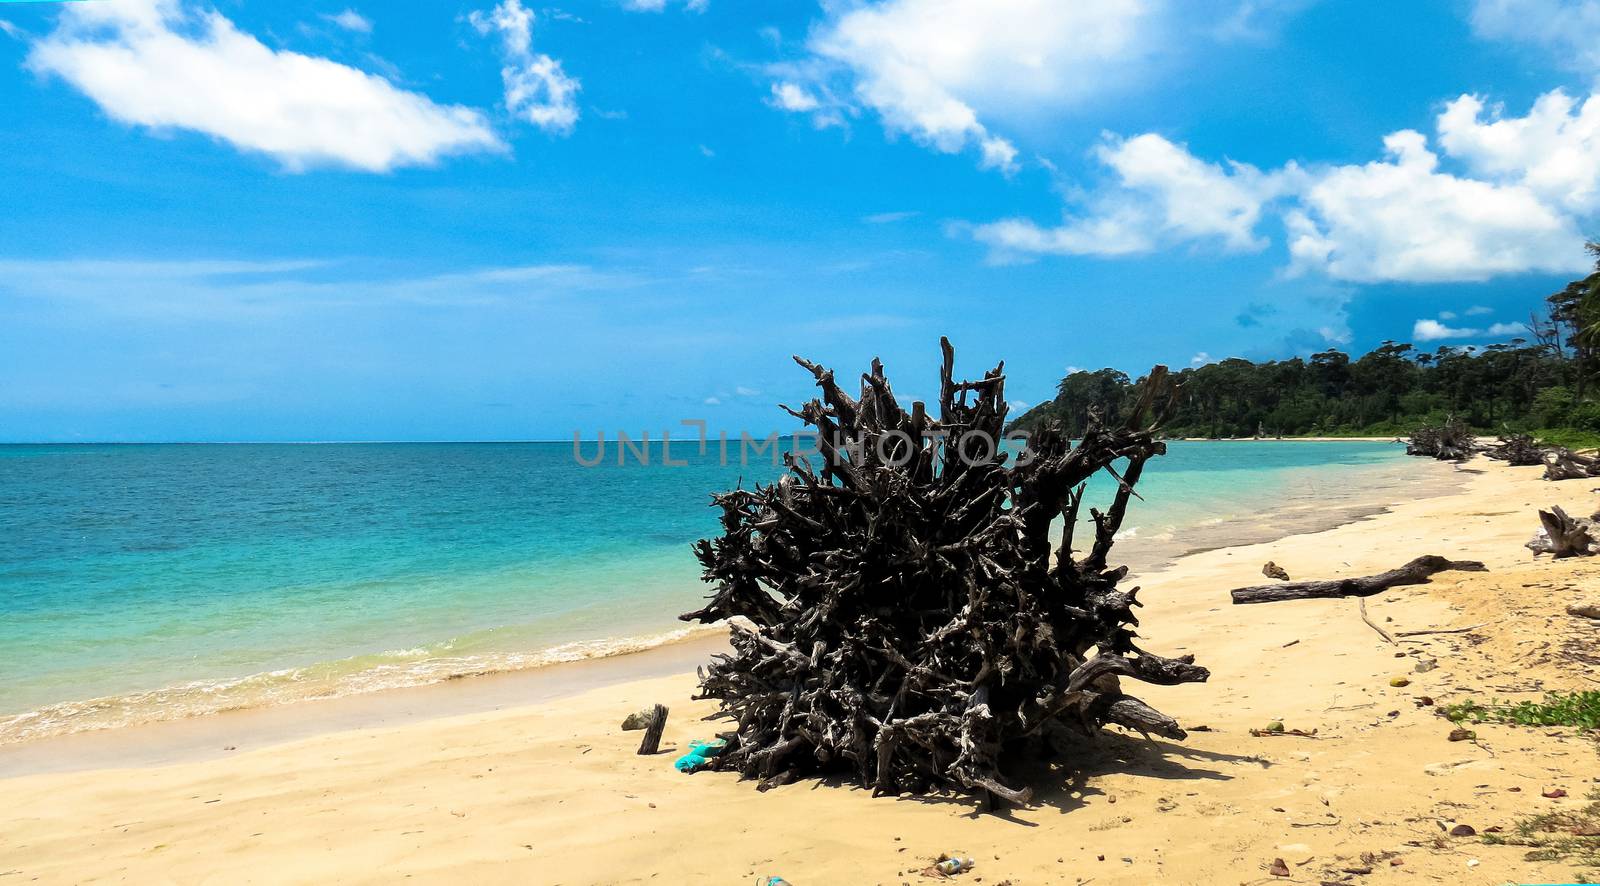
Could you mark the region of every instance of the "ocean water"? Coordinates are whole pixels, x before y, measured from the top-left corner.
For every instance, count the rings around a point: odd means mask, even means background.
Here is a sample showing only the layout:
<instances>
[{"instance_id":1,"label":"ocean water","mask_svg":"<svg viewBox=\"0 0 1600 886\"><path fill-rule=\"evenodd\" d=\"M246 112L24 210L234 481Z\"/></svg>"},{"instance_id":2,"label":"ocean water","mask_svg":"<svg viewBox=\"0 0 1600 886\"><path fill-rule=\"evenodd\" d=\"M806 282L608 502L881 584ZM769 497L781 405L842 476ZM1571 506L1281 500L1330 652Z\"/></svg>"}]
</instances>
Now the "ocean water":
<instances>
[{"instance_id":1,"label":"ocean water","mask_svg":"<svg viewBox=\"0 0 1600 886\"><path fill-rule=\"evenodd\" d=\"M514 444L161 445L0 446L0 744L62 733L401 686L637 650L685 636L676 614L697 608L704 591L689 544L718 530L709 493L781 475L766 459L723 464L714 445L704 456L692 442L672 446L679 467L662 467L657 443L651 465L617 464L614 446L598 467L580 466L569 443ZM1450 481L1434 464L1404 458L1397 446L1375 443L1178 442L1148 467L1116 553L1139 570L1186 551L1328 526L1400 497L1438 492Z\"/></svg>"}]
</instances>

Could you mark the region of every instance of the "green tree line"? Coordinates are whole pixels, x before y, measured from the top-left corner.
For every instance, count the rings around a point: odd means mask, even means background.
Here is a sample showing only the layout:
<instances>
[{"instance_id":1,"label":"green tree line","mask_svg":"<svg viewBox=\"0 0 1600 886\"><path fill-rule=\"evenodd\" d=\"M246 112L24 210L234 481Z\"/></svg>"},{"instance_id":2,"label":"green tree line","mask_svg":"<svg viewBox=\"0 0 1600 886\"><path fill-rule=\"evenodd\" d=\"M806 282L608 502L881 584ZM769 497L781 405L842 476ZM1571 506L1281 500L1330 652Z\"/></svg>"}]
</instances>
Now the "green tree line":
<instances>
[{"instance_id":1,"label":"green tree line","mask_svg":"<svg viewBox=\"0 0 1600 886\"><path fill-rule=\"evenodd\" d=\"M1388 342L1357 358L1333 348L1314 355L1259 363L1233 358L1178 372L1183 392L1165 431L1171 436L1211 438L1269 436L1401 434L1452 415L1489 434L1506 430L1537 432L1557 442L1586 442L1600 436L1600 251L1600 243L1588 246L1597 259L1596 272L1547 297L1545 312L1529 317L1525 335L1485 347L1441 346L1430 352L1406 343ZM1120 370L1073 371L1059 383L1056 398L1031 409L1013 423L1013 428L1026 429L1057 419L1072 436L1082 433L1091 410L1114 417L1132 402L1136 381Z\"/></svg>"}]
</instances>

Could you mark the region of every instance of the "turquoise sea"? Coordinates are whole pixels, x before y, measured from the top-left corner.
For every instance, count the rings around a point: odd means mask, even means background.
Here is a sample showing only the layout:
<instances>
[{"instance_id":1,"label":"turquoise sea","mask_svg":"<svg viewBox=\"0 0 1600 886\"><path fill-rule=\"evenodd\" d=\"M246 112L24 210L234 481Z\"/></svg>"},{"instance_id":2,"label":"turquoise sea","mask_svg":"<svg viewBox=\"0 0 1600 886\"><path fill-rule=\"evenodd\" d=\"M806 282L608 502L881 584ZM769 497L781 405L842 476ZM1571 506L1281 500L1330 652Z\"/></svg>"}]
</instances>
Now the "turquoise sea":
<instances>
[{"instance_id":1,"label":"turquoise sea","mask_svg":"<svg viewBox=\"0 0 1600 886\"><path fill-rule=\"evenodd\" d=\"M600 466L580 466L570 443L517 444L140 445L0 446L0 726L0 744L72 731L432 682L458 676L631 651L684 636L675 615L695 608L703 592L689 544L718 529L708 493L780 475L769 461L722 464L715 446L703 456L695 443L673 444L674 467L662 466L658 442L651 465L617 465L614 447ZM1395 499L1438 489L1447 476L1383 443L1177 442L1146 473L1117 551L1138 570L1185 551L1331 525Z\"/></svg>"}]
</instances>

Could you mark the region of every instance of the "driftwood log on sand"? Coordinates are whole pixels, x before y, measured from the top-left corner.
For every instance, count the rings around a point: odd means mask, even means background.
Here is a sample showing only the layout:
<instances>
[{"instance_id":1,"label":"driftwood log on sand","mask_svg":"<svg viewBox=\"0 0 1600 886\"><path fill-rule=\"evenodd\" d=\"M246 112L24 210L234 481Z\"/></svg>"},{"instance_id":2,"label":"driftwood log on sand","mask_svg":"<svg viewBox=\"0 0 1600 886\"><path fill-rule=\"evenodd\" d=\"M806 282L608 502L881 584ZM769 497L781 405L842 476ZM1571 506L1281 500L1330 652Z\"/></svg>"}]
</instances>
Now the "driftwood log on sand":
<instances>
[{"instance_id":1,"label":"driftwood log on sand","mask_svg":"<svg viewBox=\"0 0 1600 886\"><path fill-rule=\"evenodd\" d=\"M1537 445L1532 437L1526 434L1501 435L1495 445L1483 447L1481 451L1487 458L1503 461L1512 466L1531 466L1545 463L1544 449Z\"/></svg>"},{"instance_id":2,"label":"driftwood log on sand","mask_svg":"<svg viewBox=\"0 0 1600 886\"><path fill-rule=\"evenodd\" d=\"M724 533L695 545L713 594L705 607L682 618L702 623L731 619L733 654L717 655L700 673L701 696L721 700L721 715L732 721L726 748L707 768L736 771L767 785L833 772L845 774L877 794L953 791L1026 804L1032 791L1007 776L1013 762L1038 751L1058 731L1092 734L1109 723L1178 740L1186 736L1178 723L1122 689L1121 677L1163 685L1205 681L1210 674L1191 657L1163 658L1136 645L1136 588L1118 588L1127 571L1106 561L1146 461L1166 451L1153 430L1172 405L1176 390L1164 366L1153 369L1128 413L1112 423L1096 416L1076 447L1054 426L1035 432L1015 459L996 450L1006 418L1003 364L976 381L956 381L953 349L945 340L937 417L917 401L903 408L877 360L852 397L826 368L795 358L814 378L822 396L791 412L815 431L810 457L785 454L788 472L777 484L715 495ZM1102 472L1114 486L1107 511L1089 509L1094 535L1085 554L1072 544L1088 479ZM1052 522L1065 520L1058 546L1052 538Z\"/></svg>"},{"instance_id":3,"label":"driftwood log on sand","mask_svg":"<svg viewBox=\"0 0 1600 886\"><path fill-rule=\"evenodd\" d=\"M1548 481L1559 481L1600 477L1600 458L1578 454L1564 448L1558 448L1547 453L1544 459L1545 467L1544 479Z\"/></svg>"},{"instance_id":4,"label":"driftwood log on sand","mask_svg":"<svg viewBox=\"0 0 1600 886\"><path fill-rule=\"evenodd\" d=\"M1372 596L1394 587L1428 583L1434 574L1445 571L1488 571L1483 563L1475 561L1452 561L1434 554L1417 558L1401 567L1371 576L1338 579L1297 581L1273 585L1254 586L1236 589L1231 592L1232 602L1237 605L1278 602L1296 600Z\"/></svg>"}]
</instances>

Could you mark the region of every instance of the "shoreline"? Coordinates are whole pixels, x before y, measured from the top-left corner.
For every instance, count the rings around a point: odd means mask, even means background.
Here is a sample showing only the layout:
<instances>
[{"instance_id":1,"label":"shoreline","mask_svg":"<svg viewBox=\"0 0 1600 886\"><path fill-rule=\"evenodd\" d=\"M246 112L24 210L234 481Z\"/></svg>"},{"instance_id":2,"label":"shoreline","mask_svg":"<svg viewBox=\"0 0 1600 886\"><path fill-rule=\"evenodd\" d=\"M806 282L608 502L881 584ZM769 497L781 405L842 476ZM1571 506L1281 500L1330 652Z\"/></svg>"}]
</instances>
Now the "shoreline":
<instances>
[{"instance_id":1,"label":"shoreline","mask_svg":"<svg viewBox=\"0 0 1600 886\"><path fill-rule=\"evenodd\" d=\"M299 685L291 673L315 671L324 665L197 683L208 687L202 698L214 708L130 719L116 714L147 697L164 698L184 693L189 687L175 686L125 695L58 703L21 715L0 716L0 777L86 769L119 759L119 743L137 749L132 759L145 766L218 755L223 747L255 747L335 731L473 713L574 694L554 684L564 681L586 688L618 682L617 674L661 676L693 670L684 659L684 647L709 649L722 645L725 629L676 623L640 627L641 635L583 640L524 653L504 653L476 658L419 660L422 671L397 675L405 681L367 689L328 683L319 694L281 700L228 699L223 693L236 686L265 683ZM1275 509L1182 528L1177 539L1168 532L1130 534L1118 542L1132 581L1142 581L1175 567L1190 556L1320 532L1382 516L1392 509L1397 491L1419 499L1459 493L1464 475L1445 463L1407 458L1365 476L1353 495L1328 507L1287 494ZM83 709L97 718L29 735L30 718L70 718Z\"/></svg>"},{"instance_id":2,"label":"shoreline","mask_svg":"<svg viewBox=\"0 0 1600 886\"><path fill-rule=\"evenodd\" d=\"M1590 562L1533 560L1521 545L1536 523L1533 505L1593 510L1587 483L1544 484L1537 472L1479 460L1456 495L1394 503L1388 513L1318 532L1198 553L1142 577L1141 644L1164 655L1194 653L1213 673L1209 684L1141 688L1141 694L1192 730L1182 744L1108 732L1060 772L1042 777L1038 806L983 816L966 798L876 799L847 784L795 783L764 794L724 773L682 776L670 768L673 750L720 727L703 721L714 703L692 700L693 674L617 674L622 679L476 713L363 726L157 766L30 775L3 781L13 801L0 817L11 844L0 848L0 872L71 882L111 876L185 881L266 864L279 881L506 881L564 883L731 882L777 873L797 884L907 882L938 851L961 849L978 856L985 883L1113 883L1254 881L1275 857L1285 858L1297 881L1340 878L1342 868L1366 865L1372 882L1572 882L1578 869L1558 859L1526 861L1523 848L1439 836L1458 823L1509 830L1530 814L1580 806L1593 787L1594 742L1570 731L1480 724L1476 742L1447 742L1449 725L1415 699L1529 698L1551 689L1595 688L1589 664L1600 630L1561 615L1561 607L1600 576ZM1470 632L1416 636L1391 647L1363 623L1348 599L1230 607L1226 589L1261 582L1260 563L1272 558L1298 578L1369 574L1426 553L1484 560L1490 573L1442 573L1429 585L1400 588L1367 599L1373 618L1397 631L1470 627ZM661 755L637 757L638 734L617 731L622 715L659 701L673 709ZM1273 719L1315 736L1264 738L1249 733ZM1564 787L1571 799L1540 798L1551 787Z\"/></svg>"}]
</instances>

